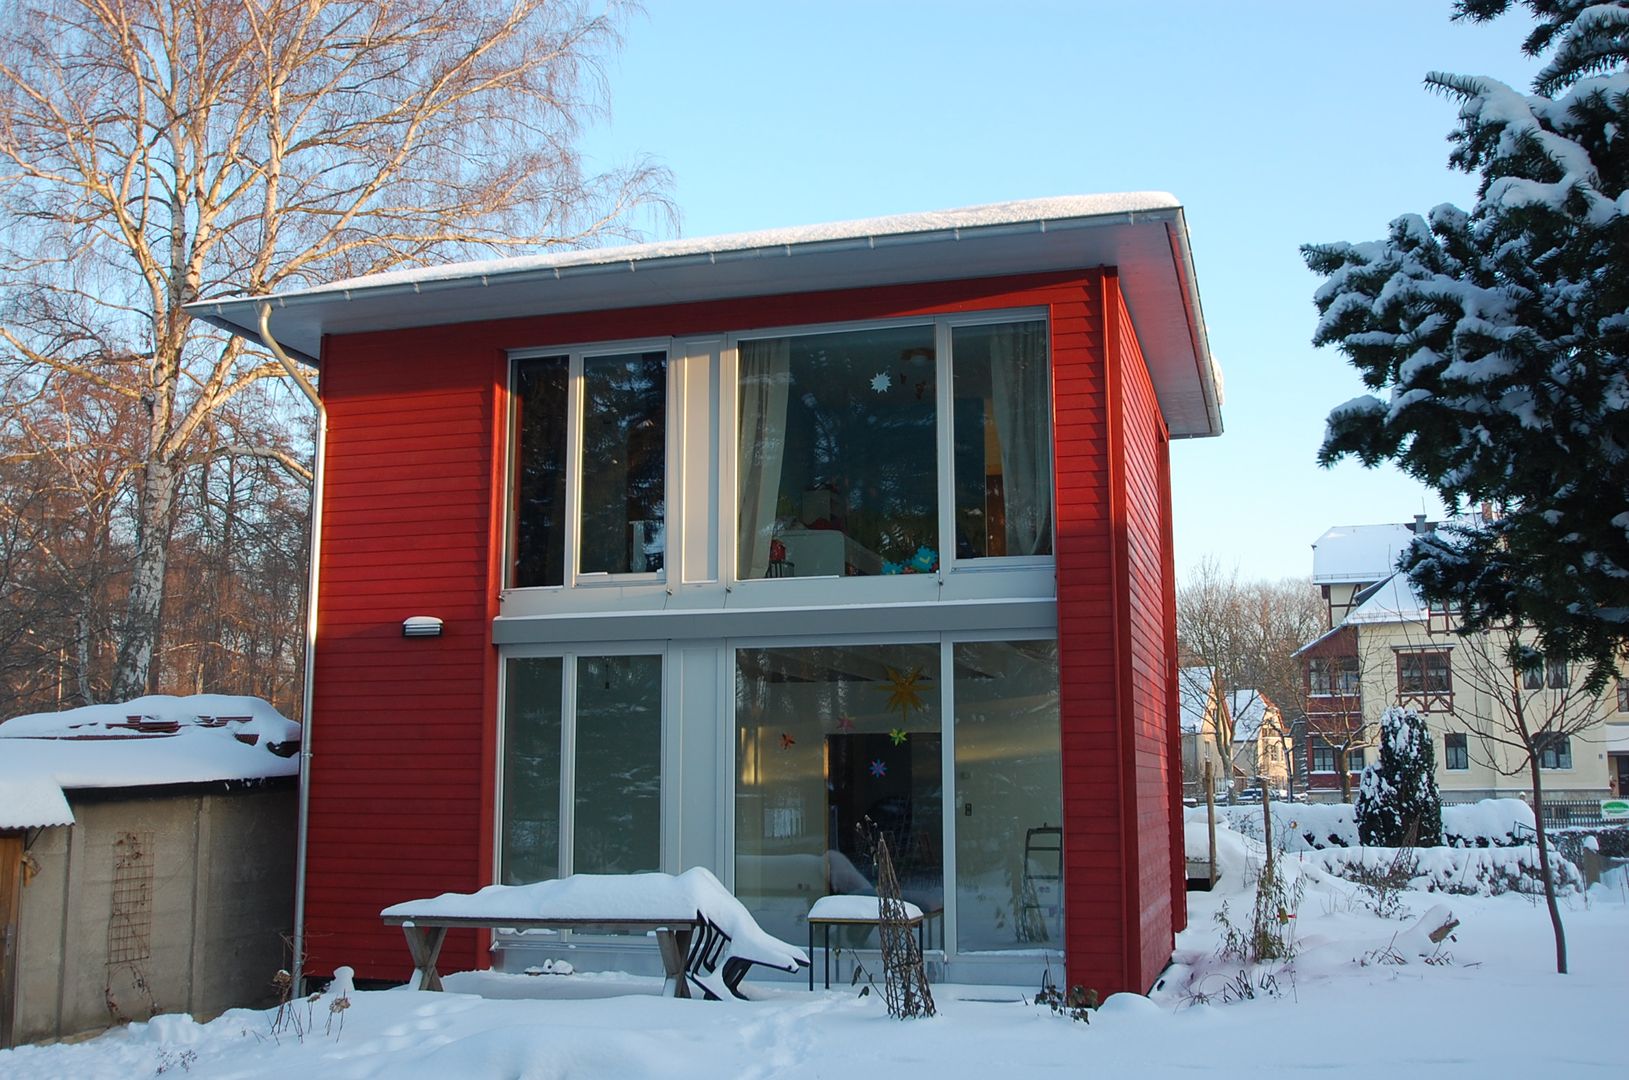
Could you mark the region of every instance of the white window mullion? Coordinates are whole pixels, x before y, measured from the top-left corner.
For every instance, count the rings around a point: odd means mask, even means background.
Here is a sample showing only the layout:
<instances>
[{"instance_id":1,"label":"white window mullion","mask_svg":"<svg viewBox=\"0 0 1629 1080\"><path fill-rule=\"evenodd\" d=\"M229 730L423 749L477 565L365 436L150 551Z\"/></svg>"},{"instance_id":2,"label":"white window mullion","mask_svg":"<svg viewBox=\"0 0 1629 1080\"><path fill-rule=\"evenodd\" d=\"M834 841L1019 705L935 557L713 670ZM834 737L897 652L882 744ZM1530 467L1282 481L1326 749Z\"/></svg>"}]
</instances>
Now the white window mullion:
<instances>
[{"instance_id":1,"label":"white window mullion","mask_svg":"<svg viewBox=\"0 0 1629 1080\"><path fill-rule=\"evenodd\" d=\"M566 561L562 581L571 586L578 581L581 506L582 443L584 383L582 353L570 354L568 369L567 415L567 503L564 526L564 555Z\"/></svg>"},{"instance_id":2,"label":"white window mullion","mask_svg":"<svg viewBox=\"0 0 1629 1080\"><path fill-rule=\"evenodd\" d=\"M954 642L942 634L940 643L941 775L947 797L942 799L943 833L941 840L943 899L940 932L947 963L953 957L955 950L950 944L950 931L956 924L957 899L956 874L956 834L960 801L955 752Z\"/></svg>"}]
</instances>

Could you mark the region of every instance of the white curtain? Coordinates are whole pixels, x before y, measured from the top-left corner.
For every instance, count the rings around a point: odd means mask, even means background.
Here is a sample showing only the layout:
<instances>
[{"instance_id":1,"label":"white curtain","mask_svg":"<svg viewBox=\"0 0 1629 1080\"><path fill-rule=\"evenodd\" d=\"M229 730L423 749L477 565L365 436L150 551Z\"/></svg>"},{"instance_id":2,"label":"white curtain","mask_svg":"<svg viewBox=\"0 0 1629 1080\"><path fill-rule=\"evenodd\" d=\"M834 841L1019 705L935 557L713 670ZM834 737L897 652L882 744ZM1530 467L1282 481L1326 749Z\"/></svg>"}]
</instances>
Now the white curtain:
<instances>
[{"instance_id":1,"label":"white curtain","mask_svg":"<svg viewBox=\"0 0 1629 1080\"><path fill-rule=\"evenodd\" d=\"M738 349L739 440L737 462L738 496L738 575L743 579L767 577L785 447L785 431L790 375L790 341L784 338L740 342Z\"/></svg>"},{"instance_id":2,"label":"white curtain","mask_svg":"<svg viewBox=\"0 0 1629 1080\"><path fill-rule=\"evenodd\" d=\"M1052 502L1050 394L1046 323L1029 322L991 328L991 370L993 410L1000 442L1005 504L1006 555L1013 556L1051 554Z\"/></svg>"}]
</instances>

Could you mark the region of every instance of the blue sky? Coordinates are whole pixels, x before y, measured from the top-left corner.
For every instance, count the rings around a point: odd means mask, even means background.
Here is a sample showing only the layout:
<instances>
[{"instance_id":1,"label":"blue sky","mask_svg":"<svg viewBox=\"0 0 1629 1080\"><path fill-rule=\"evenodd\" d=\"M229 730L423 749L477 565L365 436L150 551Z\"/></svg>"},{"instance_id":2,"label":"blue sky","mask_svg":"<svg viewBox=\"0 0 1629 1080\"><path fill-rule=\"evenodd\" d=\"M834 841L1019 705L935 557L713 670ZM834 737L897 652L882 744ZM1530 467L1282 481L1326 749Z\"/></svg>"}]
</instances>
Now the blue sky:
<instances>
[{"instance_id":1,"label":"blue sky","mask_svg":"<svg viewBox=\"0 0 1629 1080\"><path fill-rule=\"evenodd\" d=\"M1327 410L1362 391L1356 376L1335 351L1312 349L1314 278L1296 251L1301 242L1374 239L1397 214L1472 199L1475 181L1445 165L1455 107L1420 84L1431 69L1487 74L1524 87L1533 67L1518 51L1529 22L1519 13L1483 26L1451 23L1449 0L1367 0L1357 3L1173 0L1155 5L1104 0L973 2L647 0L647 15L629 25L625 50L608 65L613 117L589 136L589 153L607 161L647 153L673 169L683 236L699 236L1062 194L1169 190L1185 203L1210 343L1226 374L1225 436L1177 443L1172 451L1178 576L1208 556L1252 579L1310 574L1310 544L1331 525L1403 520L1442 509L1432 494L1393 469L1315 465Z\"/></svg>"}]
</instances>

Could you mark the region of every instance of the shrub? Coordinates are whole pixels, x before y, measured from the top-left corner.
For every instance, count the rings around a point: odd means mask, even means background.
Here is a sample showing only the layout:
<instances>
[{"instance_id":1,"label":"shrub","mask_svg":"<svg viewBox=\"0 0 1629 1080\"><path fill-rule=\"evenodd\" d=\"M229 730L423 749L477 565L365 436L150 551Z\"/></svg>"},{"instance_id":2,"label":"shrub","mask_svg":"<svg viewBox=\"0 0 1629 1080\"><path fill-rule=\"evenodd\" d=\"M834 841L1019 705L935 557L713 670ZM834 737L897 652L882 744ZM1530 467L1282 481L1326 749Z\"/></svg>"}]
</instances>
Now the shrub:
<instances>
[{"instance_id":1,"label":"shrub","mask_svg":"<svg viewBox=\"0 0 1629 1080\"><path fill-rule=\"evenodd\" d=\"M1442 844L1441 800L1435 778L1434 748L1424 719L1413 710L1391 706L1380 718L1380 761L1364 768L1354 809L1360 838L1363 844L1388 847L1404 846L1406 838L1425 848Z\"/></svg>"}]
</instances>

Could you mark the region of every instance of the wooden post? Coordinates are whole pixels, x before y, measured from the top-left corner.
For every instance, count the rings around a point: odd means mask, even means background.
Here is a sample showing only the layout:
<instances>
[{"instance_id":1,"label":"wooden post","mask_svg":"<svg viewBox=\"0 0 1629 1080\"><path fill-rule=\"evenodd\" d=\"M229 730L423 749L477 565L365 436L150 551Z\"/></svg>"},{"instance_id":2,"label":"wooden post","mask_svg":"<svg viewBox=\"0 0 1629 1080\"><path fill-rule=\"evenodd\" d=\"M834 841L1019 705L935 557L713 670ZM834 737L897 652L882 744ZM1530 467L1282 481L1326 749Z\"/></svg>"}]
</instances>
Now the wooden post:
<instances>
[{"instance_id":1,"label":"wooden post","mask_svg":"<svg viewBox=\"0 0 1629 1080\"><path fill-rule=\"evenodd\" d=\"M1263 833L1267 864L1271 866L1274 860L1271 814L1270 809L1270 791L1268 785L1262 784L1261 792L1264 828Z\"/></svg>"},{"instance_id":2,"label":"wooden post","mask_svg":"<svg viewBox=\"0 0 1629 1080\"><path fill-rule=\"evenodd\" d=\"M1212 762L1208 759L1204 762L1203 781L1205 789L1208 823L1209 845L1209 888L1214 888L1217 878L1216 812L1215 807Z\"/></svg>"}]
</instances>

